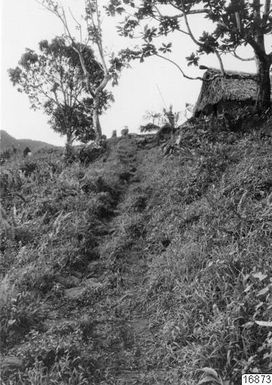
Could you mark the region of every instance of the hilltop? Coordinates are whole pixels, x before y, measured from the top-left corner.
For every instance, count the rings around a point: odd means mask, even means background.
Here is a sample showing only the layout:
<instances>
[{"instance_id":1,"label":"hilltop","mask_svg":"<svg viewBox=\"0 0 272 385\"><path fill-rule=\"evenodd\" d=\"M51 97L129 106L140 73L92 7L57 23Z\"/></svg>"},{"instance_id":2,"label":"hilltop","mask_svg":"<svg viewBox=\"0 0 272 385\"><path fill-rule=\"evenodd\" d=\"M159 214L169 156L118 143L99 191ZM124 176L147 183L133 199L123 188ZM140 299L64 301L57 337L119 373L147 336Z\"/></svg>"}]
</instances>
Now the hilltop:
<instances>
[{"instance_id":1,"label":"hilltop","mask_svg":"<svg viewBox=\"0 0 272 385\"><path fill-rule=\"evenodd\" d=\"M15 148L21 152L27 147L29 147L33 153L43 148L53 148L54 146L45 142L35 140L27 139L17 139L12 136L9 134L4 130L0 130L0 152L4 152L8 150Z\"/></svg>"},{"instance_id":2,"label":"hilltop","mask_svg":"<svg viewBox=\"0 0 272 385\"><path fill-rule=\"evenodd\" d=\"M88 156L82 164L77 157L72 164L65 164L57 151L48 151L47 157L36 155L25 161L5 163L1 178L1 195L4 217L2 229L0 266L2 274L0 311L3 385L48 385L59 384L82 385L166 385L195 385L206 375L206 384L240 384L243 372L271 372L272 266L272 210L272 137L265 134L265 124L252 130L232 131L213 119L209 122L199 119L180 128L175 138L163 143L135 135L107 140L104 151L88 161Z\"/></svg>"}]
</instances>

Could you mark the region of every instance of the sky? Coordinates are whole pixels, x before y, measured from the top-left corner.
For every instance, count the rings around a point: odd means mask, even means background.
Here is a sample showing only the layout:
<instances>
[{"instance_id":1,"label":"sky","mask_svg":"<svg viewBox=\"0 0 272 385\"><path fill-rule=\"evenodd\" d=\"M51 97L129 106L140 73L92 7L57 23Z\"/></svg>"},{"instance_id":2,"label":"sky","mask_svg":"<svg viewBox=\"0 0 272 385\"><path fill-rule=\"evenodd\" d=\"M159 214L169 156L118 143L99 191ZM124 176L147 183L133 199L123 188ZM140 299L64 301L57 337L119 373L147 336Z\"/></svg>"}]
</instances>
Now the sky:
<instances>
[{"instance_id":1,"label":"sky","mask_svg":"<svg viewBox=\"0 0 272 385\"><path fill-rule=\"evenodd\" d=\"M26 138L43 141L57 145L65 144L65 138L54 132L47 122L48 118L41 110L35 111L30 109L28 97L24 94L18 93L8 78L7 69L15 67L26 48L37 49L39 41L52 38L63 33L63 29L58 19L47 11L34 0L2 0L1 5L1 97L0 101L1 113L0 127L16 138ZM103 133L109 137L114 129L118 133L127 125L130 132L139 132L140 125L144 123L143 117L147 111L161 112L163 108L173 104L173 111L184 111L186 103L195 104L201 85L200 81L184 79L175 66L159 58L150 58L143 63L133 62L130 67L122 72L118 86L112 88L115 100L111 107L102 115L101 122ZM174 33L170 38L173 44L173 52L168 56L180 65L190 75L200 75L204 72L187 67L185 57L190 55L196 48L193 42L187 37L179 33ZM104 44L107 50L118 52L119 50L135 43L126 39L119 37L116 31L117 20L104 16L103 21ZM240 70L252 72L256 69L253 62L240 62L228 55L224 60L225 69ZM209 28L198 14L192 21L192 28L196 36L205 28ZM201 64L218 68L218 60L211 55L201 58ZM63 0L64 5L68 4L78 18L80 0ZM245 50L242 54L249 56L249 52Z\"/></svg>"}]
</instances>

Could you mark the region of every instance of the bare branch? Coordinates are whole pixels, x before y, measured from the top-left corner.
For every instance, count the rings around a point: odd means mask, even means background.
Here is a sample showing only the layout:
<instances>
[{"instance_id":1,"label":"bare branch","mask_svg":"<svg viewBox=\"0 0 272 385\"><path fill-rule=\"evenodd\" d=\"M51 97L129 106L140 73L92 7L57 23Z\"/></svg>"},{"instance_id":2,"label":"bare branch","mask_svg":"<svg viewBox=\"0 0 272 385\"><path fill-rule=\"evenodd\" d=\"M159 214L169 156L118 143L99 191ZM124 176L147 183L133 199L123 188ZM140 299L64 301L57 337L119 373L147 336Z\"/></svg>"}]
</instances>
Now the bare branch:
<instances>
[{"instance_id":1,"label":"bare branch","mask_svg":"<svg viewBox=\"0 0 272 385\"><path fill-rule=\"evenodd\" d=\"M237 27L240 33L242 32L242 28L240 15L239 12L235 12L235 16Z\"/></svg>"},{"instance_id":2,"label":"bare branch","mask_svg":"<svg viewBox=\"0 0 272 385\"><path fill-rule=\"evenodd\" d=\"M203 47L203 43L202 45L194 36L190 27L188 19L183 0L181 0L182 10L184 17L185 23L189 34L191 38L195 44L201 47ZM220 55L218 51L216 50L214 50L214 54L217 56L222 74L223 76L225 73L225 72L222 60Z\"/></svg>"},{"instance_id":3,"label":"bare branch","mask_svg":"<svg viewBox=\"0 0 272 385\"><path fill-rule=\"evenodd\" d=\"M265 15L269 14L271 5L271 0L266 0L265 2L264 11L264 15Z\"/></svg>"},{"instance_id":4,"label":"bare branch","mask_svg":"<svg viewBox=\"0 0 272 385\"><path fill-rule=\"evenodd\" d=\"M263 16L262 20L265 27L266 26L267 26L269 19L269 15L271 12L271 0L266 0L265 2Z\"/></svg>"},{"instance_id":5,"label":"bare branch","mask_svg":"<svg viewBox=\"0 0 272 385\"><path fill-rule=\"evenodd\" d=\"M187 12L187 15L200 14L207 13L205 14L209 13L209 10L204 8L203 9L199 9L191 10ZM180 9L177 5L170 1L171 2L169 2L172 7L180 11L183 9ZM182 10L182 14L180 14L172 17L180 18L184 17L184 13Z\"/></svg>"},{"instance_id":6,"label":"bare branch","mask_svg":"<svg viewBox=\"0 0 272 385\"><path fill-rule=\"evenodd\" d=\"M236 58L240 60L241 61L247 62L248 61L253 61L255 60L255 56L250 58L243 58L239 56L236 52L236 48L231 54Z\"/></svg>"},{"instance_id":7,"label":"bare branch","mask_svg":"<svg viewBox=\"0 0 272 385\"><path fill-rule=\"evenodd\" d=\"M104 52L103 45L102 28L102 26L100 16L100 12L97 0L95 0L96 9L97 23L99 34L98 44L100 55L103 65L105 72L108 73L107 65L106 65Z\"/></svg>"},{"instance_id":8,"label":"bare branch","mask_svg":"<svg viewBox=\"0 0 272 385\"><path fill-rule=\"evenodd\" d=\"M189 24L188 18L186 13L183 0L181 0L183 14L186 26L189 34L191 38L195 44L201 47L203 46L195 37L193 34Z\"/></svg>"},{"instance_id":9,"label":"bare branch","mask_svg":"<svg viewBox=\"0 0 272 385\"><path fill-rule=\"evenodd\" d=\"M182 73L183 77L187 78L185 79L194 80L201 80L202 82L203 78L201 77L191 77L185 74L181 67L175 62L172 60L168 58L157 53L154 55L156 56L167 61L171 63Z\"/></svg>"},{"instance_id":10,"label":"bare branch","mask_svg":"<svg viewBox=\"0 0 272 385\"><path fill-rule=\"evenodd\" d=\"M218 51L216 50L214 50L214 53L217 57L219 62L220 68L222 75L225 75L225 72L223 62L221 57Z\"/></svg>"},{"instance_id":11,"label":"bare branch","mask_svg":"<svg viewBox=\"0 0 272 385\"><path fill-rule=\"evenodd\" d=\"M72 12L70 7L68 8L69 10L69 12L71 16L75 22L77 24L80 35L80 43L82 44L83 41L82 36L82 26L79 22L75 17Z\"/></svg>"},{"instance_id":12,"label":"bare branch","mask_svg":"<svg viewBox=\"0 0 272 385\"><path fill-rule=\"evenodd\" d=\"M99 36L95 39L95 42L97 46L100 57L102 64L103 69L105 73L108 73L107 65L106 64L103 46L102 33L102 27L99 8L97 0L95 0L95 8L96 18L96 22L95 22L92 11L90 14L92 23L92 27L98 30L98 32ZM91 8L91 5L90 0L86 0L86 4Z\"/></svg>"}]
</instances>

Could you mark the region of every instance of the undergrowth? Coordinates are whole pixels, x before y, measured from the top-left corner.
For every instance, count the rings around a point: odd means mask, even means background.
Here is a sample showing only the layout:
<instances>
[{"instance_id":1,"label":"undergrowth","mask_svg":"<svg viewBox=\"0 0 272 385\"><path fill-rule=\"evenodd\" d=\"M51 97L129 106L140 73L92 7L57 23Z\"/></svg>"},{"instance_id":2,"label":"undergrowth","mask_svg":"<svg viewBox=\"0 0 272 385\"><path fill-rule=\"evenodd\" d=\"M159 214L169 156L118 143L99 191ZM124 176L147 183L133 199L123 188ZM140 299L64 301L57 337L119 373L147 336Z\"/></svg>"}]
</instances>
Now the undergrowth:
<instances>
[{"instance_id":1,"label":"undergrowth","mask_svg":"<svg viewBox=\"0 0 272 385\"><path fill-rule=\"evenodd\" d=\"M21 360L21 367L2 369L3 385L24 384L34 385L68 384L120 384L112 368L124 365L116 350L124 350L127 343L125 360L136 367L139 359L129 346L130 337L126 335L124 326L114 330L112 324L115 319L129 320L136 311L148 320L148 327L156 342L151 347L143 349L147 369L139 384L195 384L202 380L207 383L239 384L242 372L272 372L272 242L272 165L271 138L263 137L256 132L242 133L225 131L218 134L207 127L181 131L181 146L174 155L164 158L159 147L138 148L132 137L113 141L104 155L86 166L79 161L66 165L58 153L38 154L27 161L7 161L1 169L1 267L0 306L1 343L3 357L15 356ZM104 341L96 337L95 326L103 322ZM131 300L132 286L140 280L139 291ZM73 287L80 288L76 297L66 297ZM162 374L155 380L151 375L155 369Z\"/></svg>"}]
</instances>

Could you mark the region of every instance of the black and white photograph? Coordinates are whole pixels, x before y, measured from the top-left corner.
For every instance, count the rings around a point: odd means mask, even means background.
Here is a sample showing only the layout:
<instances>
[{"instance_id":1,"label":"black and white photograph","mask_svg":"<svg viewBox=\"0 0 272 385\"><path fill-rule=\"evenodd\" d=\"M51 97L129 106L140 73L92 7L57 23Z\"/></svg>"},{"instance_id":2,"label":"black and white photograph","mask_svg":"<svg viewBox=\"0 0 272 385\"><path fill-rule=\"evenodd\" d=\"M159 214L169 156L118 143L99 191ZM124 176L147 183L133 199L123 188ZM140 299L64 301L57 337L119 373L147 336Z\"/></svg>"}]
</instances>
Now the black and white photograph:
<instances>
[{"instance_id":1,"label":"black and white photograph","mask_svg":"<svg viewBox=\"0 0 272 385\"><path fill-rule=\"evenodd\" d=\"M0 5L0 65L1 71L0 128L0 385L272 385L272 9L272 0L3 0Z\"/></svg>"}]
</instances>

